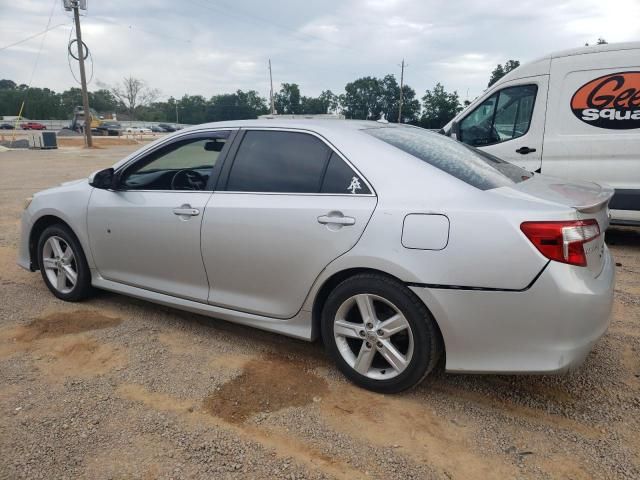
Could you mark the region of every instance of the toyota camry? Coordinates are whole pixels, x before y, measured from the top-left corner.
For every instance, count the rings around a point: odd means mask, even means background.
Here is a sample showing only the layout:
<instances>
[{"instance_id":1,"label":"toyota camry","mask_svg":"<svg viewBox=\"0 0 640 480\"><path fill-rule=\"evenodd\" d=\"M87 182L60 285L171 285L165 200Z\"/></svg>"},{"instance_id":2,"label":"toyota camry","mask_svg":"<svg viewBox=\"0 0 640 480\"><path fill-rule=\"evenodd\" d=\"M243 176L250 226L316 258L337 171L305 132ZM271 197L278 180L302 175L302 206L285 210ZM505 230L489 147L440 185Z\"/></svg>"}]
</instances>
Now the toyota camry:
<instances>
[{"instance_id":1,"label":"toyota camry","mask_svg":"<svg viewBox=\"0 0 640 480\"><path fill-rule=\"evenodd\" d=\"M396 392L417 385L439 362L450 372L558 373L579 365L608 327L613 295L614 269L604 238L612 189L592 183L573 183L528 171L443 136L412 126L362 121L269 119L206 124L185 129L160 139L92 176L36 193L27 201L23 216L19 265L31 271L39 270L48 289L58 298L76 302L87 298L95 287L201 314L311 341L320 337L340 370L356 384L380 392Z\"/></svg>"}]
</instances>

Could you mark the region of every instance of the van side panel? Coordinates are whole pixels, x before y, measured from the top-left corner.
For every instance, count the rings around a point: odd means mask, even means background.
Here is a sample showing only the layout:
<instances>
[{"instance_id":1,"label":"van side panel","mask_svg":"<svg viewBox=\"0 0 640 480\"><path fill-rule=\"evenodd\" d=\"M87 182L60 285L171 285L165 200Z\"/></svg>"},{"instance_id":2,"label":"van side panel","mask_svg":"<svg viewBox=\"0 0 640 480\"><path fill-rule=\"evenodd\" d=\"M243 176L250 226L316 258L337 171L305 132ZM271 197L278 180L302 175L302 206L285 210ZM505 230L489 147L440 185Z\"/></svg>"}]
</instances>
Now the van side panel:
<instances>
[{"instance_id":1,"label":"van side panel","mask_svg":"<svg viewBox=\"0 0 640 480\"><path fill-rule=\"evenodd\" d=\"M628 210L620 215L613 212L613 219L640 221L640 128L634 128L635 122L630 125L628 121L623 125L624 119L620 118L620 122L594 120L597 113L574 113L571 104L575 94L574 108L580 98L586 98L599 82L586 85L601 77L606 79L609 74L628 72L640 72L640 49L631 49L572 55L552 59L542 166L542 173L577 180L587 180L609 184L616 189L616 195L610 205L612 209ZM609 84L607 92L601 91L592 96L592 100L601 94L619 94L631 88L637 88L640 99L640 87L636 86L635 75L628 74L627 85ZM619 103L628 102L635 92L627 92ZM637 110L640 117L640 106L632 108ZM589 119L582 121L579 115ZM600 103L607 101L602 96ZM595 121L602 126L592 125ZM636 124L640 127L640 119Z\"/></svg>"}]
</instances>

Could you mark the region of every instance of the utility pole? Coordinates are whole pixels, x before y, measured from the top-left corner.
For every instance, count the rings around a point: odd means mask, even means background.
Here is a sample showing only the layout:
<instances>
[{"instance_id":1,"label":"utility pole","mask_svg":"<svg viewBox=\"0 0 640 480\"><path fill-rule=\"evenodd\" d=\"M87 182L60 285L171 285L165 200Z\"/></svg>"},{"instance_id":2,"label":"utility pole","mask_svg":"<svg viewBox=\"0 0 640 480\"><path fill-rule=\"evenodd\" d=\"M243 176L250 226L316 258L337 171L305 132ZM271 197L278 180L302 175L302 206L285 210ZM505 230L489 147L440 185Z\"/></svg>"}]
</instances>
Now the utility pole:
<instances>
[{"instance_id":1,"label":"utility pole","mask_svg":"<svg viewBox=\"0 0 640 480\"><path fill-rule=\"evenodd\" d=\"M402 123L402 117L403 97L403 79L405 66L405 62L402 58L401 69L400 89L399 102L398 123Z\"/></svg>"},{"instance_id":2,"label":"utility pole","mask_svg":"<svg viewBox=\"0 0 640 480\"><path fill-rule=\"evenodd\" d=\"M272 73L271 61L269 58L268 66L269 64L270 85L270 107L271 115L275 115L274 97Z\"/></svg>"},{"instance_id":3,"label":"utility pole","mask_svg":"<svg viewBox=\"0 0 640 480\"><path fill-rule=\"evenodd\" d=\"M178 104L177 99L175 103L176 115L176 129L178 126L179 121L178 110Z\"/></svg>"},{"instance_id":4,"label":"utility pole","mask_svg":"<svg viewBox=\"0 0 640 480\"><path fill-rule=\"evenodd\" d=\"M86 77L85 67L84 63L85 57L84 45L82 41L79 13L79 9L82 8L86 10L86 1L78 0L67 0L63 2L65 9L70 7L73 11L75 23L76 35L76 41L78 49L78 56L81 84L83 105L85 125L84 130L86 146L90 149L93 145L91 127L91 114L89 108L89 104Z\"/></svg>"}]
</instances>

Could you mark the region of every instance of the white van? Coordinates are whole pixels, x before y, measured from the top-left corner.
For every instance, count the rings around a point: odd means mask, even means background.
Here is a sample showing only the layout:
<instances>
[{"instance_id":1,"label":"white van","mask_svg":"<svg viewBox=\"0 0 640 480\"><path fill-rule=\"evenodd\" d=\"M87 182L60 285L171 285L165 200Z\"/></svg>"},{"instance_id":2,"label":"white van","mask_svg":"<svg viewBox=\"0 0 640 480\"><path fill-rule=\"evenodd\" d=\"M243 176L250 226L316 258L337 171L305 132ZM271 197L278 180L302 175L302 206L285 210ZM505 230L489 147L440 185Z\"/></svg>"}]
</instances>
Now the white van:
<instances>
[{"instance_id":1,"label":"white van","mask_svg":"<svg viewBox=\"0 0 640 480\"><path fill-rule=\"evenodd\" d=\"M587 180L608 184L617 190L610 204L612 223L632 225L640 225L640 42L592 46L555 53L519 67L493 85L443 128L443 133L532 171L575 180Z\"/></svg>"}]
</instances>

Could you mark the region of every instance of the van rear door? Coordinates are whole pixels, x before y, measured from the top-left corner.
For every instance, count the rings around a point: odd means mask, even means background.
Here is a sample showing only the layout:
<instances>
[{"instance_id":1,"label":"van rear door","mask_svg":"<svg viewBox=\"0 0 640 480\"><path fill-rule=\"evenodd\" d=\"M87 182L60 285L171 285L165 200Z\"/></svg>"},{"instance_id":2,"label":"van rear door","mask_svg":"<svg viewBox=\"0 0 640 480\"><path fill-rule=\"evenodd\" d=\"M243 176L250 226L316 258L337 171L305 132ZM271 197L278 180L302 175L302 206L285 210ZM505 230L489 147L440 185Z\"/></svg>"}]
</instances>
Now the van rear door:
<instances>
[{"instance_id":1,"label":"van rear door","mask_svg":"<svg viewBox=\"0 0 640 480\"><path fill-rule=\"evenodd\" d=\"M487 93L484 99L458 122L458 140L481 149L530 171L539 171L541 165L549 75L538 75L519 78L502 83L499 88Z\"/></svg>"}]
</instances>

